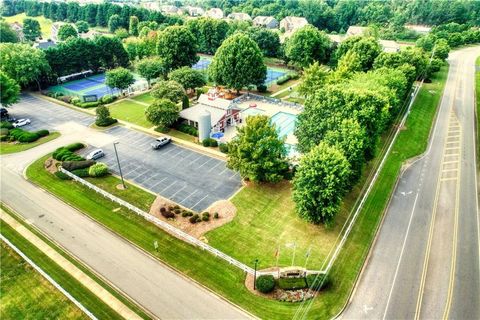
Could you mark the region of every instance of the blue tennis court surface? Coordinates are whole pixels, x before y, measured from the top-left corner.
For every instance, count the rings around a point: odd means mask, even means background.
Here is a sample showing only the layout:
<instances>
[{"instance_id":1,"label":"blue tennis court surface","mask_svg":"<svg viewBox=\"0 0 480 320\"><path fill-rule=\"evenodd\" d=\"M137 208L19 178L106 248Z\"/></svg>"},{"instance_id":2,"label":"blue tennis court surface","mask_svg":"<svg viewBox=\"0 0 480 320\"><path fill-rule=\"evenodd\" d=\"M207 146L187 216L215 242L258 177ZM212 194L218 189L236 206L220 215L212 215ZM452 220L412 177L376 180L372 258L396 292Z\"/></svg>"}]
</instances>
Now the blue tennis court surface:
<instances>
[{"instance_id":1,"label":"blue tennis court surface","mask_svg":"<svg viewBox=\"0 0 480 320\"><path fill-rule=\"evenodd\" d=\"M119 94L121 90L110 88L105 84L106 76L104 73L72 81L48 88L52 91L57 92L61 92L67 95L85 96L86 95L97 95L97 98L100 98L106 95Z\"/></svg>"},{"instance_id":2,"label":"blue tennis court surface","mask_svg":"<svg viewBox=\"0 0 480 320\"><path fill-rule=\"evenodd\" d=\"M278 133L280 137L283 137L293 133L297 116L289 113L283 112L279 112L274 115L270 118L271 123L275 124Z\"/></svg>"},{"instance_id":3,"label":"blue tennis court surface","mask_svg":"<svg viewBox=\"0 0 480 320\"><path fill-rule=\"evenodd\" d=\"M267 68L267 74L265 82L266 85L270 85L274 83L277 79L286 74L286 72L270 68ZM192 66L193 69L200 70L206 70L210 64L211 63L211 59L201 57L199 61Z\"/></svg>"}]
</instances>

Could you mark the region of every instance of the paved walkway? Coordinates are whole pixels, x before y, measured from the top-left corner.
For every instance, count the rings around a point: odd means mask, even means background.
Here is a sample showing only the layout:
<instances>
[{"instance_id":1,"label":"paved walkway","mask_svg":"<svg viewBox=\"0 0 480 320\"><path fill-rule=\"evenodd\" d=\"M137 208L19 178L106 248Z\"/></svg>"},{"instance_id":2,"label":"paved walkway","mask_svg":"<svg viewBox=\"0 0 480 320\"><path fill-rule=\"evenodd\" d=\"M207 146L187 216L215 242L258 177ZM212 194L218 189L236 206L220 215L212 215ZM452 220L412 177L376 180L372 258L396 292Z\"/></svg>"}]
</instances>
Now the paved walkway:
<instances>
[{"instance_id":1,"label":"paved walkway","mask_svg":"<svg viewBox=\"0 0 480 320\"><path fill-rule=\"evenodd\" d=\"M11 227L61 267L110 307L125 319L142 319L138 315L96 282L86 274L65 258L45 242L21 224L2 209L0 209L0 219Z\"/></svg>"}]
</instances>

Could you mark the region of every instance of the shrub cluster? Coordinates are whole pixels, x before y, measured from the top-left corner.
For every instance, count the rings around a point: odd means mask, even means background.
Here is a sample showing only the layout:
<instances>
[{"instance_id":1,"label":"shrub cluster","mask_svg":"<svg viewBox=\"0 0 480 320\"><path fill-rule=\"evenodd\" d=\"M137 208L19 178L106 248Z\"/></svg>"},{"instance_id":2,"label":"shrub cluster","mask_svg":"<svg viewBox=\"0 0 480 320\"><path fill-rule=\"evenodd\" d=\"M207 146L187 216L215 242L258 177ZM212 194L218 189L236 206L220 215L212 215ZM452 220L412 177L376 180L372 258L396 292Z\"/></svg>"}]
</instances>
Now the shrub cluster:
<instances>
[{"instance_id":1,"label":"shrub cluster","mask_svg":"<svg viewBox=\"0 0 480 320\"><path fill-rule=\"evenodd\" d=\"M309 274L311 275L307 275L306 280L307 285L310 289L314 290L319 291L326 288L330 285L331 281L328 275L321 274L315 275L317 274Z\"/></svg>"},{"instance_id":2,"label":"shrub cluster","mask_svg":"<svg viewBox=\"0 0 480 320\"><path fill-rule=\"evenodd\" d=\"M210 213L208 212L204 212L203 211L201 220L204 221L209 221L210 217Z\"/></svg>"},{"instance_id":3,"label":"shrub cluster","mask_svg":"<svg viewBox=\"0 0 480 320\"><path fill-rule=\"evenodd\" d=\"M224 143L221 143L218 145L220 152L227 154L228 152L228 144Z\"/></svg>"},{"instance_id":4,"label":"shrub cluster","mask_svg":"<svg viewBox=\"0 0 480 320\"><path fill-rule=\"evenodd\" d=\"M178 124L175 128L179 131L193 136L198 137L198 130L194 127L184 124Z\"/></svg>"},{"instance_id":5,"label":"shrub cluster","mask_svg":"<svg viewBox=\"0 0 480 320\"><path fill-rule=\"evenodd\" d=\"M76 154L70 149L69 149L67 145L66 147L61 147L54 151L52 155L52 156L55 160L62 161L81 161L85 160L84 158Z\"/></svg>"},{"instance_id":6,"label":"shrub cluster","mask_svg":"<svg viewBox=\"0 0 480 320\"><path fill-rule=\"evenodd\" d=\"M84 178L89 177L89 169L87 168L82 168L80 169L76 169L71 171L72 173L81 178Z\"/></svg>"},{"instance_id":7,"label":"shrub cluster","mask_svg":"<svg viewBox=\"0 0 480 320\"><path fill-rule=\"evenodd\" d=\"M174 218L175 214L171 211L166 211L166 210L162 212L161 210L161 212L162 216L168 219L170 218Z\"/></svg>"},{"instance_id":8,"label":"shrub cluster","mask_svg":"<svg viewBox=\"0 0 480 320\"><path fill-rule=\"evenodd\" d=\"M71 172L82 169L87 169L94 164L95 164L95 161L91 160L81 160L77 161L65 161L62 163L62 167L66 170Z\"/></svg>"},{"instance_id":9,"label":"shrub cluster","mask_svg":"<svg viewBox=\"0 0 480 320\"><path fill-rule=\"evenodd\" d=\"M106 95L104 96L100 99L101 103L106 104L107 104L111 103L117 99L118 98L114 95Z\"/></svg>"},{"instance_id":10,"label":"shrub cluster","mask_svg":"<svg viewBox=\"0 0 480 320\"><path fill-rule=\"evenodd\" d=\"M96 101L94 102L80 102L75 105L82 108L91 108L98 107L100 105L100 101Z\"/></svg>"},{"instance_id":11,"label":"shrub cluster","mask_svg":"<svg viewBox=\"0 0 480 320\"><path fill-rule=\"evenodd\" d=\"M219 216L218 212L215 212L213 217L215 218L213 219L218 219L219 217Z\"/></svg>"},{"instance_id":12,"label":"shrub cluster","mask_svg":"<svg viewBox=\"0 0 480 320\"><path fill-rule=\"evenodd\" d=\"M286 290L293 290L302 289L306 287L307 287L306 279L302 277L303 278L279 278L278 280L278 284L279 288Z\"/></svg>"},{"instance_id":13,"label":"shrub cluster","mask_svg":"<svg viewBox=\"0 0 480 320\"><path fill-rule=\"evenodd\" d=\"M1 121L0 124L0 128L12 129L14 128L12 124L13 123L11 123L7 121Z\"/></svg>"},{"instance_id":14,"label":"shrub cluster","mask_svg":"<svg viewBox=\"0 0 480 320\"><path fill-rule=\"evenodd\" d=\"M108 166L106 164L99 162L89 167L89 176L94 177L102 177L108 174L109 172Z\"/></svg>"},{"instance_id":15,"label":"shrub cluster","mask_svg":"<svg viewBox=\"0 0 480 320\"><path fill-rule=\"evenodd\" d=\"M62 180L71 180L71 177L64 173L60 171L56 171L55 174L55 176Z\"/></svg>"},{"instance_id":16,"label":"shrub cluster","mask_svg":"<svg viewBox=\"0 0 480 320\"><path fill-rule=\"evenodd\" d=\"M110 116L110 112L108 108L104 106L98 106L96 110L96 119L95 123L97 126L104 127L109 126L117 122L117 119L115 119Z\"/></svg>"},{"instance_id":17,"label":"shrub cluster","mask_svg":"<svg viewBox=\"0 0 480 320\"><path fill-rule=\"evenodd\" d=\"M263 84L262 85L258 85L257 87L257 91L263 93L265 93L267 90L267 86Z\"/></svg>"},{"instance_id":18,"label":"shrub cluster","mask_svg":"<svg viewBox=\"0 0 480 320\"><path fill-rule=\"evenodd\" d=\"M50 133L48 130L42 130L35 132L31 132L18 128L14 128L8 132L9 140L11 141L16 140L23 143L30 143L35 141L42 137L46 136ZM3 139L7 140L6 138Z\"/></svg>"},{"instance_id":19,"label":"shrub cluster","mask_svg":"<svg viewBox=\"0 0 480 320\"><path fill-rule=\"evenodd\" d=\"M258 277L257 278L255 282L256 288L260 292L264 293L268 293L272 291L274 289L275 285L275 280L273 276L274 275L262 275Z\"/></svg>"},{"instance_id":20,"label":"shrub cluster","mask_svg":"<svg viewBox=\"0 0 480 320\"><path fill-rule=\"evenodd\" d=\"M197 214L192 215L189 219L189 222L193 224L194 224L201 221L201 219L199 215Z\"/></svg>"},{"instance_id":21,"label":"shrub cluster","mask_svg":"<svg viewBox=\"0 0 480 320\"><path fill-rule=\"evenodd\" d=\"M218 144L217 140L211 138L207 138L202 141L202 145L205 147L217 147L218 145Z\"/></svg>"},{"instance_id":22,"label":"shrub cluster","mask_svg":"<svg viewBox=\"0 0 480 320\"><path fill-rule=\"evenodd\" d=\"M183 210L181 214L183 218L184 217L189 217L193 216L193 212L187 210Z\"/></svg>"}]
</instances>

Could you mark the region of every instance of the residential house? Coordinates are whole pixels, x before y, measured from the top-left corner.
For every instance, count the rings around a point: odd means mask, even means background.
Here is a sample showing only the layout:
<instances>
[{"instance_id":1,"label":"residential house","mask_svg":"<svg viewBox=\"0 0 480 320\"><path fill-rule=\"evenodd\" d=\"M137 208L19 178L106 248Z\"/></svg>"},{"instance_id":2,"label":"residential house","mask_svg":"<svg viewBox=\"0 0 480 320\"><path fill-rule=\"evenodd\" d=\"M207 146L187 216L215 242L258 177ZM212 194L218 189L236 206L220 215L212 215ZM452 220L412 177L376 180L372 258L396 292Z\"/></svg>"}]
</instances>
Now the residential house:
<instances>
[{"instance_id":1,"label":"residential house","mask_svg":"<svg viewBox=\"0 0 480 320\"><path fill-rule=\"evenodd\" d=\"M388 40L379 40L379 42L382 47L383 52L391 53L395 53L400 51L400 46L396 41Z\"/></svg>"},{"instance_id":2,"label":"residential house","mask_svg":"<svg viewBox=\"0 0 480 320\"><path fill-rule=\"evenodd\" d=\"M424 25L405 25L405 27L406 29L414 31L421 34L426 34L430 32L431 31L431 27Z\"/></svg>"},{"instance_id":3,"label":"residential house","mask_svg":"<svg viewBox=\"0 0 480 320\"><path fill-rule=\"evenodd\" d=\"M367 32L368 28L369 27L354 26L350 26L347 30L345 38L346 37L357 36L361 36L365 34Z\"/></svg>"},{"instance_id":4,"label":"residential house","mask_svg":"<svg viewBox=\"0 0 480 320\"><path fill-rule=\"evenodd\" d=\"M79 33L79 37L85 39L94 39L96 35L97 36L103 35L101 34L103 33L94 30L89 30L88 32L84 33Z\"/></svg>"},{"instance_id":5,"label":"residential house","mask_svg":"<svg viewBox=\"0 0 480 320\"><path fill-rule=\"evenodd\" d=\"M10 24L11 29L15 32L17 36L20 41L24 41L25 39L23 31L23 26L22 24L18 22L13 22L15 23Z\"/></svg>"},{"instance_id":6,"label":"residential house","mask_svg":"<svg viewBox=\"0 0 480 320\"><path fill-rule=\"evenodd\" d=\"M37 42L36 41L33 45L34 48L42 49L40 50L45 50L51 47L54 47L58 45L53 41L50 39L47 40L41 40Z\"/></svg>"},{"instance_id":7,"label":"residential house","mask_svg":"<svg viewBox=\"0 0 480 320\"><path fill-rule=\"evenodd\" d=\"M167 15L172 15L181 13L181 10L177 7L173 5L164 5L160 7L162 13L166 14Z\"/></svg>"},{"instance_id":8,"label":"residential house","mask_svg":"<svg viewBox=\"0 0 480 320\"><path fill-rule=\"evenodd\" d=\"M218 19L222 19L224 18L224 14L222 10L218 8L211 8L205 12L205 16L208 17Z\"/></svg>"},{"instance_id":9,"label":"residential house","mask_svg":"<svg viewBox=\"0 0 480 320\"><path fill-rule=\"evenodd\" d=\"M236 12L229 14L227 17L228 19L240 21L250 21L252 20L250 16L247 13Z\"/></svg>"},{"instance_id":10,"label":"residential house","mask_svg":"<svg viewBox=\"0 0 480 320\"><path fill-rule=\"evenodd\" d=\"M343 41L344 37L343 35L333 34L327 34L327 35L332 42L336 45L340 44Z\"/></svg>"},{"instance_id":11,"label":"residential house","mask_svg":"<svg viewBox=\"0 0 480 320\"><path fill-rule=\"evenodd\" d=\"M58 37L58 33L61 26L67 23L61 22L56 22L52 24L51 29L51 37L50 37L54 42L58 42L59 41Z\"/></svg>"},{"instance_id":12,"label":"residential house","mask_svg":"<svg viewBox=\"0 0 480 320\"><path fill-rule=\"evenodd\" d=\"M301 17L288 16L286 17L280 21L280 28L284 30L285 33L293 33L294 31L299 29L307 25L308 25L308 21L305 18Z\"/></svg>"},{"instance_id":13,"label":"residential house","mask_svg":"<svg viewBox=\"0 0 480 320\"><path fill-rule=\"evenodd\" d=\"M205 12L202 8L198 7L191 6L187 6L183 8L185 9L184 10L189 16L194 17L202 16L206 13Z\"/></svg>"},{"instance_id":14,"label":"residential house","mask_svg":"<svg viewBox=\"0 0 480 320\"><path fill-rule=\"evenodd\" d=\"M274 29L278 28L279 24L278 19L277 21L274 17L268 16L258 16L253 19L253 24L254 26L263 27L269 29Z\"/></svg>"},{"instance_id":15,"label":"residential house","mask_svg":"<svg viewBox=\"0 0 480 320\"><path fill-rule=\"evenodd\" d=\"M240 120L240 109L230 100L225 99L212 92L200 95L198 103L191 107L180 111L180 118L184 119L187 124L198 128L198 124L202 116L207 112L210 114L211 122L211 132L223 132L228 127L237 124Z\"/></svg>"}]
</instances>

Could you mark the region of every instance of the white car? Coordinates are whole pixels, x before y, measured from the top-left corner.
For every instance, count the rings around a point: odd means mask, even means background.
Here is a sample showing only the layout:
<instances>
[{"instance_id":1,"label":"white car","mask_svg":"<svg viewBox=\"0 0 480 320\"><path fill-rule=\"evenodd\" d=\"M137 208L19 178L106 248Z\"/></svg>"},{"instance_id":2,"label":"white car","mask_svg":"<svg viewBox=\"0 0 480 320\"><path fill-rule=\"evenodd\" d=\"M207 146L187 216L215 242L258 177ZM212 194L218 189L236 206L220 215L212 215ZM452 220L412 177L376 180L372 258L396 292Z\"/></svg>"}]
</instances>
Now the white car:
<instances>
[{"instance_id":1,"label":"white car","mask_svg":"<svg viewBox=\"0 0 480 320\"><path fill-rule=\"evenodd\" d=\"M151 143L151 148L155 150L159 149L164 146L170 143L171 142L171 138L167 137L160 137L155 140L155 141Z\"/></svg>"},{"instance_id":2,"label":"white car","mask_svg":"<svg viewBox=\"0 0 480 320\"><path fill-rule=\"evenodd\" d=\"M21 127L27 125L31 123L30 119L20 119L16 121L12 123L12 124L14 128Z\"/></svg>"},{"instance_id":3,"label":"white car","mask_svg":"<svg viewBox=\"0 0 480 320\"><path fill-rule=\"evenodd\" d=\"M89 153L86 157L87 160L96 160L105 156L105 155L102 149L96 149Z\"/></svg>"}]
</instances>

